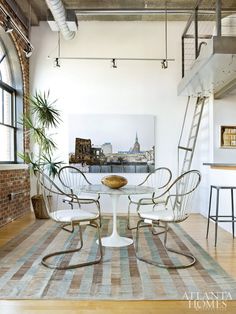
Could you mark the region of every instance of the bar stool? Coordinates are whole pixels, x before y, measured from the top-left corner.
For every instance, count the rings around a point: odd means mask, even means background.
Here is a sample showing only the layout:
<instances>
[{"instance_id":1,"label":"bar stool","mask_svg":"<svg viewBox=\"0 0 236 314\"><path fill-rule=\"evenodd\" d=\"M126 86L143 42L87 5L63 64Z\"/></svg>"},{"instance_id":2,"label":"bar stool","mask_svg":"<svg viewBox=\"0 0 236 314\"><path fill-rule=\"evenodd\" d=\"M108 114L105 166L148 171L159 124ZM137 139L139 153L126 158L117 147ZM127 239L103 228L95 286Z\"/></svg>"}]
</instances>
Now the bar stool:
<instances>
[{"instance_id":1,"label":"bar stool","mask_svg":"<svg viewBox=\"0 0 236 314\"><path fill-rule=\"evenodd\" d=\"M214 221L215 223L215 247L217 243L217 240L218 222L232 222L232 229L233 239L234 237L234 222L236 222L236 218L234 215L234 196L233 192L236 188L236 186L218 186L212 185L211 184L210 189L209 207L208 216L207 229L206 238L208 238L209 229L209 225L210 219ZM220 190L230 190L231 194L231 206L232 214L230 215L219 215L219 195ZM215 215L211 215L211 208L212 192L214 188L216 191L216 210ZM222 219L220 218L222 218L227 218L226 219ZM227 219L228 218L230 218L232 219Z\"/></svg>"}]
</instances>

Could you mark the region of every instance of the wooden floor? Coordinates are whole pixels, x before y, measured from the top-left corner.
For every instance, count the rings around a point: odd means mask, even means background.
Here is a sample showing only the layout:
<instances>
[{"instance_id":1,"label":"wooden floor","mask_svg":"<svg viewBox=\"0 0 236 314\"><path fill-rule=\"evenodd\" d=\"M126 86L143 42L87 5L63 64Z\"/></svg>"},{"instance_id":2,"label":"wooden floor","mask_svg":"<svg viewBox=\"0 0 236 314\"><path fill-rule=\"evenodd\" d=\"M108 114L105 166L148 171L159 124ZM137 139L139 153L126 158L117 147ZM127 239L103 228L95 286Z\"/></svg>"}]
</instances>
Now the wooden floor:
<instances>
[{"instance_id":1,"label":"wooden floor","mask_svg":"<svg viewBox=\"0 0 236 314\"><path fill-rule=\"evenodd\" d=\"M0 314L40 314L44 313L55 314L73 314L77 313L84 314L106 314L110 313L115 314L125 313L130 314L141 314L172 313L176 314L183 313L202 313L213 312L213 310L200 309L204 305L201 303L189 304L189 301L69 301L63 300L59 301L35 300L2 300L0 303ZM211 224L210 235L208 242L205 238L206 228L206 219L199 214L195 214L180 225L233 277L236 279L236 239L232 240L232 235L220 228L218 234L218 244L216 249L214 246L214 233L213 224ZM12 238L16 236L20 231L29 225L34 222L34 216L30 214L21 219L15 221L7 225L0 229L0 247ZM215 307L214 312L232 313L236 313L236 301L227 301L223 309Z\"/></svg>"}]
</instances>

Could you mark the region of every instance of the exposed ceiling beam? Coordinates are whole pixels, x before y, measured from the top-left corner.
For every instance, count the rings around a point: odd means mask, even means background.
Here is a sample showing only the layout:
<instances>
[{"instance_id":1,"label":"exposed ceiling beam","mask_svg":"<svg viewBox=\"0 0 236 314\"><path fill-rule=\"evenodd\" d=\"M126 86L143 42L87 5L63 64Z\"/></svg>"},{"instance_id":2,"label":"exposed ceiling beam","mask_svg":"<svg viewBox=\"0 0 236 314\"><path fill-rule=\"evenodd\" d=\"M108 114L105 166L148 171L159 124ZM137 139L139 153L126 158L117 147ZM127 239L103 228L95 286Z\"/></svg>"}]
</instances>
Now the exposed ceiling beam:
<instances>
[{"instance_id":1,"label":"exposed ceiling beam","mask_svg":"<svg viewBox=\"0 0 236 314\"><path fill-rule=\"evenodd\" d=\"M101 15L155 15L162 14L164 13L166 9L144 9L146 8L140 9L108 9L104 8L106 9L75 9L75 13L78 15L94 15L92 16ZM191 9L186 9L183 8L179 9L167 9L168 14L184 15L192 13L194 11ZM213 10L199 10L199 14L212 14L216 12L212 9Z\"/></svg>"},{"instance_id":2,"label":"exposed ceiling beam","mask_svg":"<svg viewBox=\"0 0 236 314\"><path fill-rule=\"evenodd\" d=\"M25 27L27 30L28 28L28 26L27 19L24 13L18 4L15 0L6 0L6 2L11 8L17 16L21 22Z\"/></svg>"},{"instance_id":3,"label":"exposed ceiling beam","mask_svg":"<svg viewBox=\"0 0 236 314\"><path fill-rule=\"evenodd\" d=\"M32 25L37 25L39 24L39 20L38 16L37 11L33 5L33 1L31 0L24 1L20 0L14 0L18 5L21 9L25 16L27 22L27 26L29 27Z\"/></svg>"},{"instance_id":4,"label":"exposed ceiling beam","mask_svg":"<svg viewBox=\"0 0 236 314\"><path fill-rule=\"evenodd\" d=\"M66 9L73 10L77 12L77 18L83 21L97 20L102 21L150 21L160 21L164 20L165 12L165 0L158 1L154 0L149 0L145 2L144 0L114 0L110 1L104 0L62 0ZM199 13L202 13L199 17L200 20L205 19L206 14L210 15L215 14L215 9L212 1L203 0L176 0L172 1L167 1L168 20L186 21L195 9L198 4L199 6ZM48 16L45 0L6 0L5 2L13 4L18 4L18 8L16 8L15 12L23 11L22 12L24 16L20 17L20 13L18 14L20 19L24 20L23 24L27 27L29 25L38 25L40 21L46 21ZM236 12L236 0L222 0L222 12L224 16ZM29 8L31 5L31 24L28 20L29 16Z\"/></svg>"},{"instance_id":5,"label":"exposed ceiling beam","mask_svg":"<svg viewBox=\"0 0 236 314\"><path fill-rule=\"evenodd\" d=\"M39 25L39 17L37 13L37 8L35 7L33 2L31 1L32 3L30 5L30 9L28 11L32 10L31 11L30 14L31 15L31 19L30 24L33 25Z\"/></svg>"}]
</instances>

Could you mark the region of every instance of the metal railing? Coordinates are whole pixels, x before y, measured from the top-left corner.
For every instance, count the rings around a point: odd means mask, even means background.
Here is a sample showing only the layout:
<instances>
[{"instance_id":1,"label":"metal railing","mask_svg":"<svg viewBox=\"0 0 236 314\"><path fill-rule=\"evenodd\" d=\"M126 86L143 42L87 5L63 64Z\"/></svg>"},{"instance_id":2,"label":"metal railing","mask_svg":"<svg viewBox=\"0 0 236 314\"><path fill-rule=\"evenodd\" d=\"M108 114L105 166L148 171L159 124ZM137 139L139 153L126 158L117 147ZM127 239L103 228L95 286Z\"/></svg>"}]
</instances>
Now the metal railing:
<instances>
[{"instance_id":1,"label":"metal railing","mask_svg":"<svg viewBox=\"0 0 236 314\"><path fill-rule=\"evenodd\" d=\"M224 35L236 36L236 16L232 15L236 11L224 11L221 0L211 0L207 1L207 7L205 2L201 0L198 0L196 4L195 8L188 21L182 35L182 77L184 77L187 71L190 70L194 62L199 56L205 46L207 46L209 42L213 36L226 36ZM202 12L205 10L204 15ZM232 28L234 30L232 33Z\"/></svg>"}]
</instances>

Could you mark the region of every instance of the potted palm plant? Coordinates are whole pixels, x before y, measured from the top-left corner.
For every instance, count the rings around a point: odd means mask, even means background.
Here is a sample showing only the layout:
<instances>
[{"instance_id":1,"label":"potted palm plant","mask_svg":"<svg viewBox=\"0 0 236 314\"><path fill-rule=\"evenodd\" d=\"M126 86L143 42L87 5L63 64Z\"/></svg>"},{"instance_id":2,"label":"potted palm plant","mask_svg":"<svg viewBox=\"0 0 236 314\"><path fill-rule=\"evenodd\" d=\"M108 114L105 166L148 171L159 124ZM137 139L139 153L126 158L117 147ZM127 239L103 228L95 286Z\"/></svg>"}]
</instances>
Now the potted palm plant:
<instances>
[{"instance_id":1,"label":"potted palm plant","mask_svg":"<svg viewBox=\"0 0 236 314\"><path fill-rule=\"evenodd\" d=\"M37 175L38 171L47 171L49 176L55 177L62 162L53 160L53 154L56 150L56 146L49 129L58 127L61 120L59 111L54 105L56 101L50 101L50 91L42 93L38 92L28 98L29 102L29 110L22 117L22 123L27 136L30 138L30 143L31 149L19 155L25 163L29 164L31 171L35 176L36 180L36 194L31 197L32 204L36 218L48 218L48 216L40 189L40 185L37 179Z\"/></svg>"}]
</instances>

